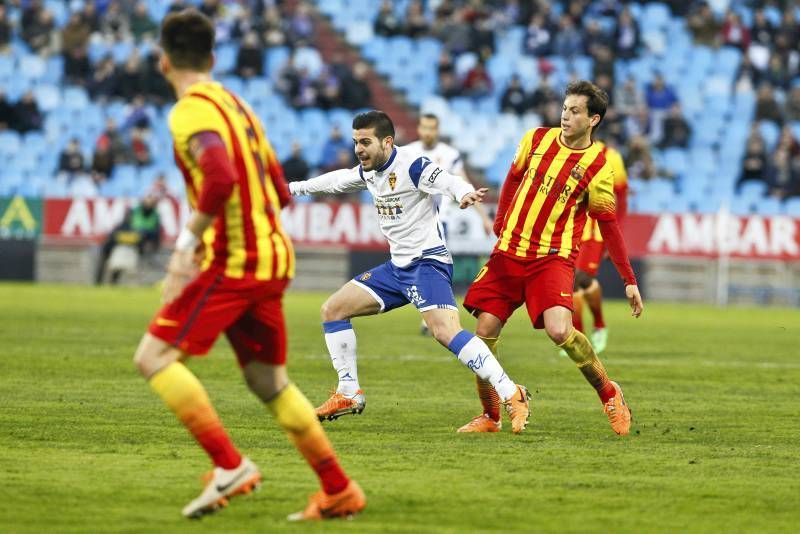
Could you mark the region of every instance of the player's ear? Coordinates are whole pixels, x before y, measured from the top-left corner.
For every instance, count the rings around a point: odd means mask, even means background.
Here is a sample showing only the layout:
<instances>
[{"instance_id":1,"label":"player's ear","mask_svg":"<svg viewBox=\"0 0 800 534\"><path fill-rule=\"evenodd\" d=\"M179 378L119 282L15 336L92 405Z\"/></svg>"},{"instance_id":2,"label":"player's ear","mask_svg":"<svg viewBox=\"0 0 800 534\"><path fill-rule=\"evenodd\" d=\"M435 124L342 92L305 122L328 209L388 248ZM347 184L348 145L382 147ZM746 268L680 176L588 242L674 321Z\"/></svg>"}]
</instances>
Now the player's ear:
<instances>
[{"instance_id":1,"label":"player's ear","mask_svg":"<svg viewBox=\"0 0 800 534\"><path fill-rule=\"evenodd\" d=\"M600 123L601 118L599 114L596 114L590 117L590 126L595 127Z\"/></svg>"},{"instance_id":2,"label":"player's ear","mask_svg":"<svg viewBox=\"0 0 800 534\"><path fill-rule=\"evenodd\" d=\"M166 77L171 69L171 64L166 54L162 52L159 58L158 66L161 74Z\"/></svg>"},{"instance_id":3,"label":"player's ear","mask_svg":"<svg viewBox=\"0 0 800 534\"><path fill-rule=\"evenodd\" d=\"M393 144L393 138L392 136L388 136L383 139L383 145L384 147L387 151L392 148Z\"/></svg>"}]
</instances>

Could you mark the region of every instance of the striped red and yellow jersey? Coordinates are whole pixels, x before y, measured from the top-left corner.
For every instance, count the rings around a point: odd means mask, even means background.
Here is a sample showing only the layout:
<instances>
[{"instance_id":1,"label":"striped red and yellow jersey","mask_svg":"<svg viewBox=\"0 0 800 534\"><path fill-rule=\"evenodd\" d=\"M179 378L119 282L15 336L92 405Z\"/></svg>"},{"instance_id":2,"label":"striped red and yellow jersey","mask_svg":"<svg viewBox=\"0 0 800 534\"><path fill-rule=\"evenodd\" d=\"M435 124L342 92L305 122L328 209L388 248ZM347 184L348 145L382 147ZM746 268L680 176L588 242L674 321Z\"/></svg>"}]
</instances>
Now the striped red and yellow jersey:
<instances>
[{"instance_id":1,"label":"striped red and yellow jersey","mask_svg":"<svg viewBox=\"0 0 800 534\"><path fill-rule=\"evenodd\" d=\"M614 173L601 144L593 143L585 150L575 150L562 145L560 138L561 128L536 128L527 132L520 143L507 179L518 179L519 184L505 213L495 251L518 258L533 259L555 254L573 261L577 254L579 243L588 214L604 220L615 217Z\"/></svg>"},{"instance_id":2,"label":"striped red and yellow jersey","mask_svg":"<svg viewBox=\"0 0 800 534\"><path fill-rule=\"evenodd\" d=\"M628 188L627 173L622 156L619 151L602 143L597 143L604 147L606 158L614 173L614 191L616 202L616 215L619 222L623 219L626 212ZM582 234L581 241L595 241L602 242L603 240L597 221L591 217L587 217L587 221Z\"/></svg>"},{"instance_id":3,"label":"striped red and yellow jersey","mask_svg":"<svg viewBox=\"0 0 800 534\"><path fill-rule=\"evenodd\" d=\"M199 132L215 132L222 138L236 174L233 190L222 211L202 237L206 252L203 270L212 266L223 268L225 276L239 279L250 277L260 280L289 279L295 276L295 260L291 241L282 228L280 217L280 204L274 181L283 179L282 169L258 119L248 105L240 98L216 82L202 82L192 85L176 104L169 116L169 125L174 143L175 159L184 176L190 206L196 209L204 178L202 170L190 154L189 139Z\"/></svg>"}]
</instances>

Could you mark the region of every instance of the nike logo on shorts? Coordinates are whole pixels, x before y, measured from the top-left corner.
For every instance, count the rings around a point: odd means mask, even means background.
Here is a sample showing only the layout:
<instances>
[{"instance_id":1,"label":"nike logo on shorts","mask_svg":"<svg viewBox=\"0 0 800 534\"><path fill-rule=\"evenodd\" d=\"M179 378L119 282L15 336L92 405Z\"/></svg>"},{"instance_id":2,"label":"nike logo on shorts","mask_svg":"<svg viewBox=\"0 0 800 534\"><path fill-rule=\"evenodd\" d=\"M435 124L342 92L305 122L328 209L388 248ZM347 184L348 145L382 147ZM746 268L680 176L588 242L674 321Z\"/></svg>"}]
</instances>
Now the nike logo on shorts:
<instances>
[{"instance_id":1,"label":"nike logo on shorts","mask_svg":"<svg viewBox=\"0 0 800 534\"><path fill-rule=\"evenodd\" d=\"M563 297L570 297L571 295L571 293L560 292L560 296Z\"/></svg>"},{"instance_id":2,"label":"nike logo on shorts","mask_svg":"<svg viewBox=\"0 0 800 534\"><path fill-rule=\"evenodd\" d=\"M158 317L155 322L156 322L156 325L161 326L177 326L181 323L177 322L179 321L171 320L161 317Z\"/></svg>"}]
</instances>

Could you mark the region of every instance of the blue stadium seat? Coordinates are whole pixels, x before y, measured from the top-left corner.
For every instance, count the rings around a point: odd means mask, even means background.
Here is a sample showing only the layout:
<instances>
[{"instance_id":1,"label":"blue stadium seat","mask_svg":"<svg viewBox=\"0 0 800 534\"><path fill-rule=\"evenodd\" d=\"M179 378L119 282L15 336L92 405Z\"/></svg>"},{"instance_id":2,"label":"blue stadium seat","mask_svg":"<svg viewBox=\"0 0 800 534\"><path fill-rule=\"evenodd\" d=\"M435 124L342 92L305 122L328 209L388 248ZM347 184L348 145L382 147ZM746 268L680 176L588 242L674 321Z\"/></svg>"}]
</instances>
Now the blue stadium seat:
<instances>
[{"instance_id":1,"label":"blue stadium seat","mask_svg":"<svg viewBox=\"0 0 800 534\"><path fill-rule=\"evenodd\" d=\"M780 200L774 197L765 197L757 200L754 207L756 212L757 213L764 216L769 216L780 215L783 210L783 206Z\"/></svg>"},{"instance_id":2,"label":"blue stadium seat","mask_svg":"<svg viewBox=\"0 0 800 534\"><path fill-rule=\"evenodd\" d=\"M230 43L225 43L215 47L215 62L213 71L217 74L223 74L231 72L235 68L236 58L238 51L237 45Z\"/></svg>"},{"instance_id":3,"label":"blue stadium seat","mask_svg":"<svg viewBox=\"0 0 800 534\"><path fill-rule=\"evenodd\" d=\"M90 104L88 93L84 88L75 86L65 87L62 94L63 110L85 110Z\"/></svg>"},{"instance_id":4,"label":"blue stadium seat","mask_svg":"<svg viewBox=\"0 0 800 534\"><path fill-rule=\"evenodd\" d=\"M766 147L768 152L772 152L776 145L780 135L780 127L775 123L771 121L760 121L759 126L759 131L764 139Z\"/></svg>"},{"instance_id":5,"label":"blue stadium seat","mask_svg":"<svg viewBox=\"0 0 800 534\"><path fill-rule=\"evenodd\" d=\"M661 29L666 29L671 21L671 13L670 9L666 4L658 2L646 3L642 11L641 17L648 27L653 27Z\"/></svg>"},{"instance_id":6,"label":"blue stadium seat","mask_svg":"<svg viewBox=\"0 0 800 534\"><path fill-rule=\"evenodd\" d=\"M742 182L739 191L740 196L746 199L758 199L763 197L767 191L767 185L765 182L758 180L749 180Z\"/></svg>"},{"instance_id":7,"label":"blue stadium seat","mask_svg":"<svg viewBox=\"0 0 800 534\"><path fill-rule=\"evenodd\" d=\"M800 217L800 197L793 197L784 201L783 211L787 215L795 217Z\"/></svg>"}]
</instances>

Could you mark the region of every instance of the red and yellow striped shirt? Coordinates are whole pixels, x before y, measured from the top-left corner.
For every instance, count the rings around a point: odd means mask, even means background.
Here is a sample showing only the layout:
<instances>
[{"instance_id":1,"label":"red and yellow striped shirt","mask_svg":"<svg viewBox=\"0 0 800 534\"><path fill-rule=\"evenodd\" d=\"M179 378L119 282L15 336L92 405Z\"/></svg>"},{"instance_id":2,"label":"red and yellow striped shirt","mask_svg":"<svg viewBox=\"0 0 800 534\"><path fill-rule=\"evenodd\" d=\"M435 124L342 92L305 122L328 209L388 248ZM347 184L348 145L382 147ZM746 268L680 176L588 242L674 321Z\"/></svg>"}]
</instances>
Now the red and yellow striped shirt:
<instances>
[{"instance_id":1,"label":"red and yellow striped shirt","mask_svg":"<svg viewBox=\"0 0 800 534\"><path fill-rule=\"evenodd\" d=\"M610 165L614 173L614 191L616 202L616 215L619 222L623 219L627 211L627 198L628 190L627 173L622 156L617 150L602 143L597 143L604 147L606 158ZM603 241L597 221L588 216L581 238L581 242L594 240L599 242Z\"/></svg>"},{"instance_id":2,"label":"red and yellow striped shirt","mask_svg":"<svg viewBox=\"0 0 800 534\"><path fill-rule=\"evenodd\" d=\"M526 133L521 142L506 181L498 208L498 221L502 220L495 250L506 255L524 259L533 259L551 255L557 255L571 260L575 259L587 215L603 220L615 219L614 173L605 155L604 147L597 142L582 150L574 150L563 145L560 140L561 128L535 128ZM506 194L514 196L508 202Z\"/></svg>"},{"instance_id":3,"label":"red and yellow striped shirt","mask_svg":"<svg viewBox=\"0 0 800 534\"><path fill-rule=\"evenodd\" d=\"M279 198L276 182L284 179L281 167L258 119L246 103L217 82L201 82L191 86L176 104L169 116L169 125L174 143L175 159L184 176L190 205L196 210L204 178L202 170L190 154L189 139L200 132L213 132L221 136L236 173L234 187L221 212L202 237L206 252L203 270L213 266L224 269L225 276L238 279L252 277L258 280L289 279L294 277L295 261L291 240L281 227Z\"/></svg>"}]
</instances>

